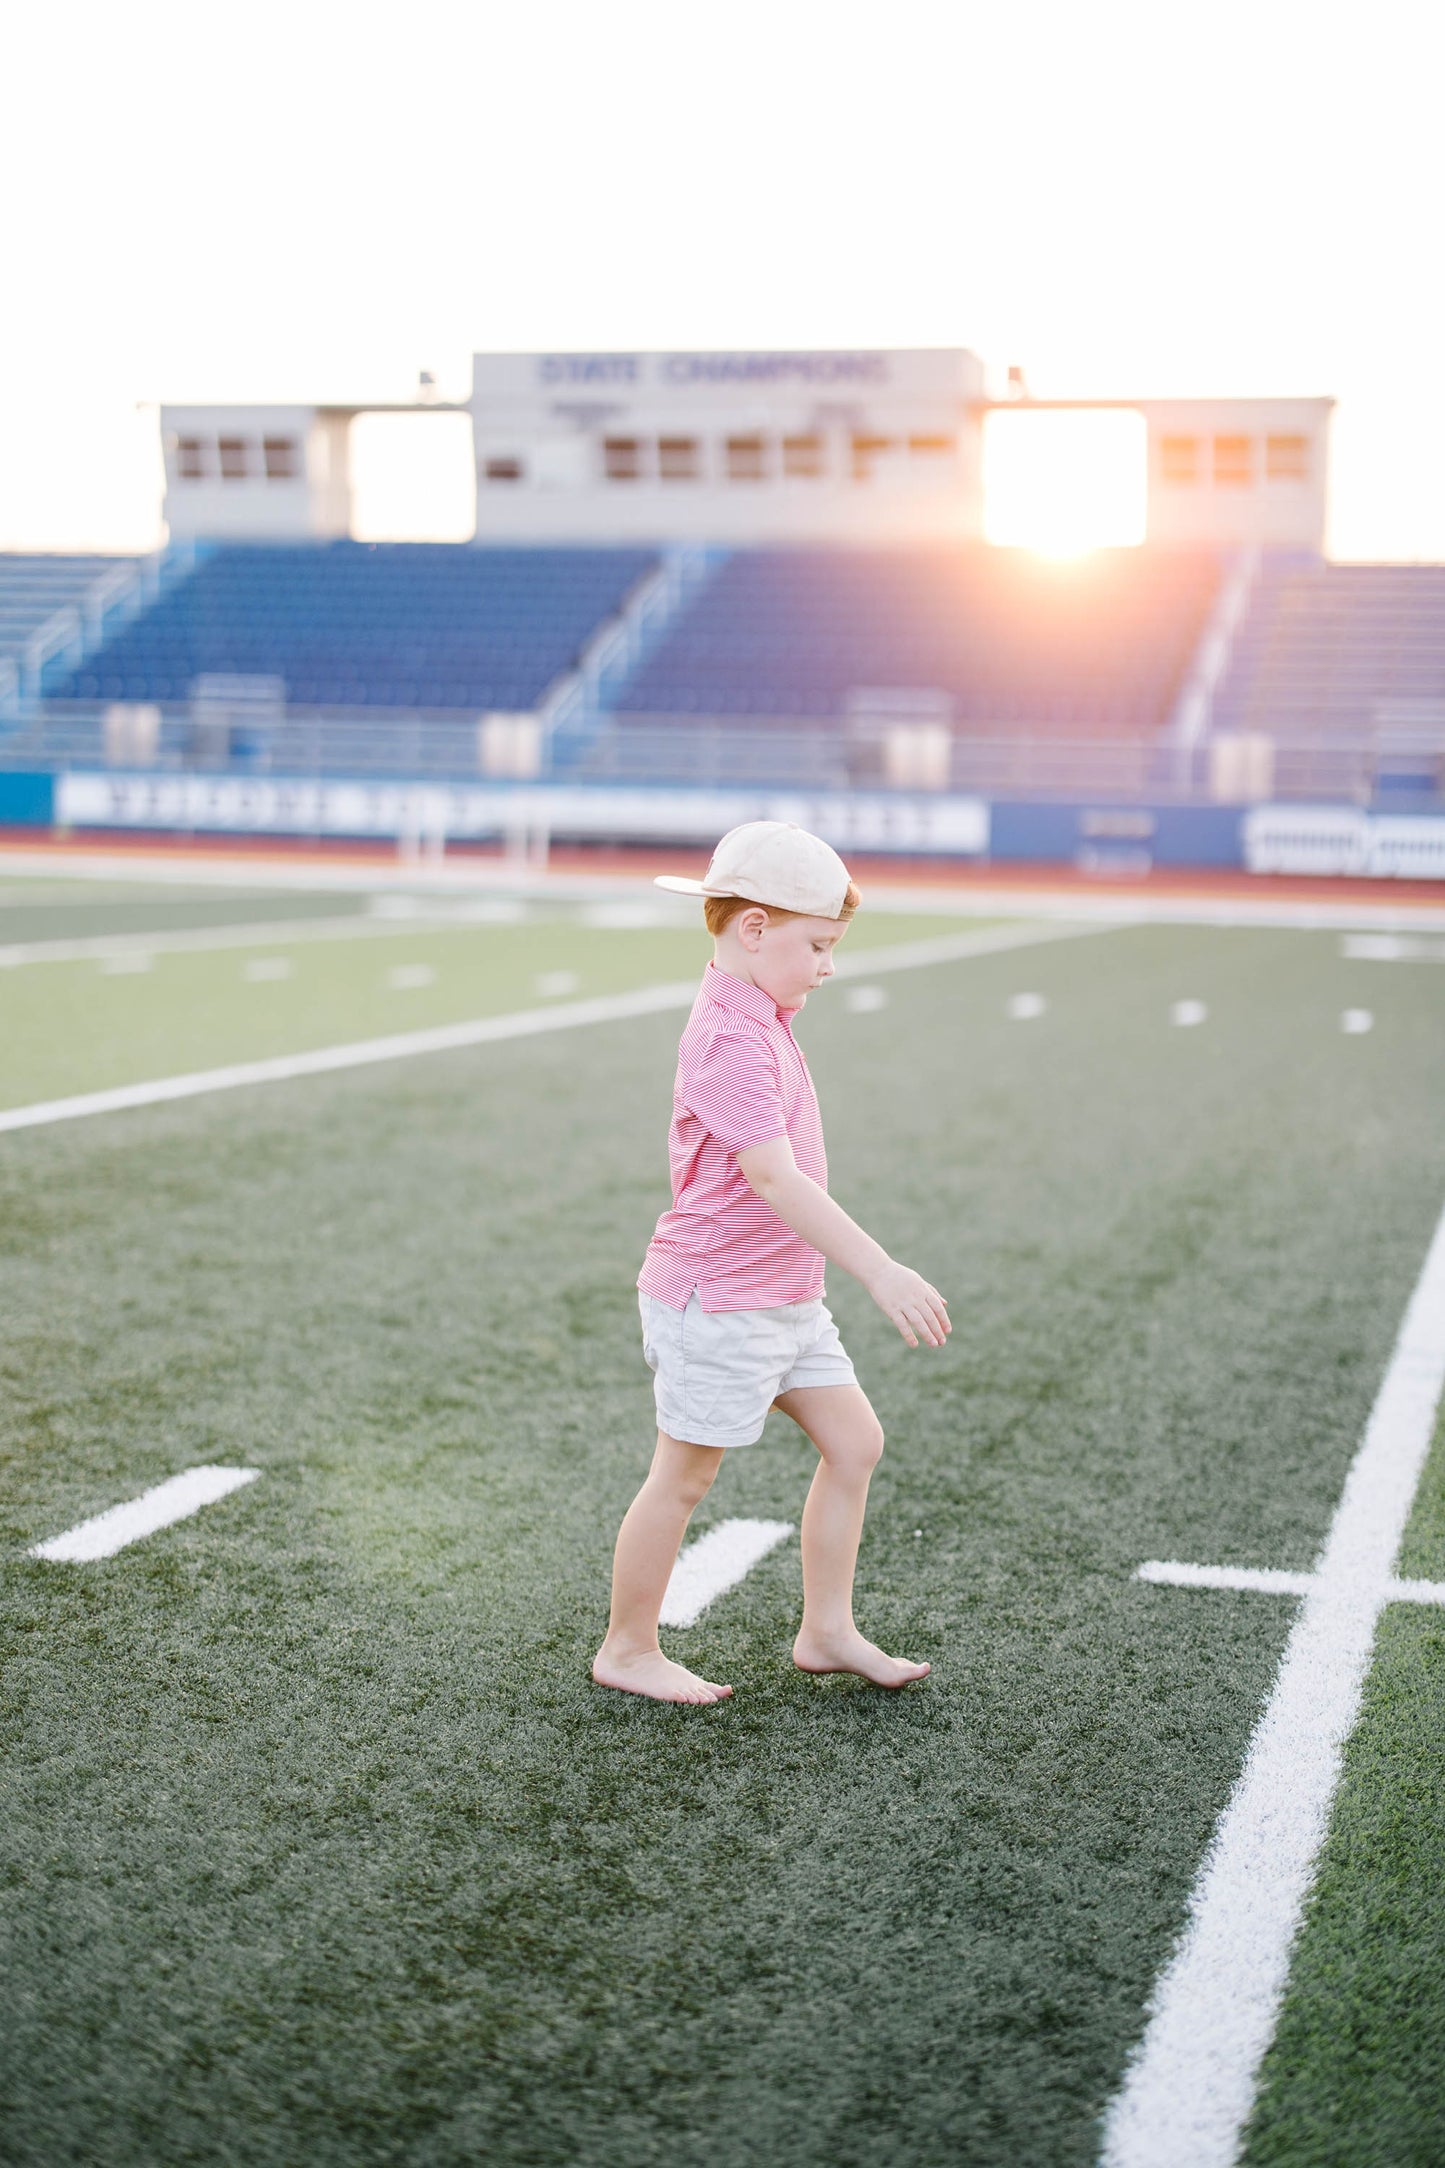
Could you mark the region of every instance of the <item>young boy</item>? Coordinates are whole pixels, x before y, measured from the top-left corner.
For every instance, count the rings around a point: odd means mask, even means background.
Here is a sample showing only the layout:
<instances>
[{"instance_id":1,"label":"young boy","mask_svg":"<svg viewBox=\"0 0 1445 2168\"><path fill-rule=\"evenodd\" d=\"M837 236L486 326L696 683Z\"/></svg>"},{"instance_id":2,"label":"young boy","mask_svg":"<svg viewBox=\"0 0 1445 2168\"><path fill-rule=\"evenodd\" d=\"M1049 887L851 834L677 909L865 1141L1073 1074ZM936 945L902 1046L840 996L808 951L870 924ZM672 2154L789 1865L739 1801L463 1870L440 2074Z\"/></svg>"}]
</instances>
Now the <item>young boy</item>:
<instances>
[{"instance_id":1,"label":"young boy","mask_svg":"<svg viewBox=\"0 0 1445 2168\"><path fill-rule=\"evenodd\" d=\"M951 1328L944 1298L916 1272L894 1260L826 1194L827 1169L816 1094L790 1025L809 994L833 975L833 953L861 899L841 859L822 840L791 824L759 820L734 829L719 842L703 883L664 875L657 885L702 897L716 951L681 1039L669 1144L674 1208L659 1219L639 1280L644 1353L654 1373L659 1436L649 1475L622 1523L616 1547L610 1624L591 1672L597 1683L665 1701L708 1704L732 1695L730 1686L705 1680L662 1654L658 1640L659 1611L683 1535L727 1451L756 1442L772 1405L791 1416L820 1455L801 1521L804 1616L793 1650L795 1664L810 1672L850 1671L889 1689L923 1678L931 1667L887 1655L864 1637L852 1621L852 1584L870 1477L884 1438L822 1297L825 1257L855 1275L910 1346L942 1346Z\"/></svg>"}]
</instances>

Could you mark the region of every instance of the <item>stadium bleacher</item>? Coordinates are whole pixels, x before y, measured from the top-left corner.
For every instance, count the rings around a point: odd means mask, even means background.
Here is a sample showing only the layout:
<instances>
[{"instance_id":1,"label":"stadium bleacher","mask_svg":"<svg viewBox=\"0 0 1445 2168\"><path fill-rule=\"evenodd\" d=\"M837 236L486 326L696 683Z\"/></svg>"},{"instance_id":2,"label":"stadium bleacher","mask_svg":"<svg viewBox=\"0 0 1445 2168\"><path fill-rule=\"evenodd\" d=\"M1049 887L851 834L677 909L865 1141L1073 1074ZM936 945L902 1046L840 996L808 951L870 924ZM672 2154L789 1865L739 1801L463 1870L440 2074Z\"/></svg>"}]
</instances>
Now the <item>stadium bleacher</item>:
<instances>
[{"instance_id":1,"label":"stadium bleacher","mask_svg":"<svg viewBox=\"0 0 1445 2168\"><path fill-rule=\"evenodd\" d=\"M0 673L21 675L38 642L43 644L52 625L62 639L77 626L77 618L95 617L113 591L129 583L135 571L135 559L97 554L68 555L27 553L0 553Z\"/></svg>"},{"instance_id":2,"label":"stadium bleacher","mask_svg":"<svg viewBox=\"0 0 1445 2168\"><path fill-rule=\"evenodd\" d=\"M1141 789L1220 584L1214 552L1117 550L1055 563L1022 550L932 545L907 548L770 548L733 551L674 601L608 687L605 708L578 707L548 748L555 773L675 781L727 778L782 783L911 779L891 769L857 709L874 699L926 713L954 746L946 764L955 787L978 786L963 749L990 740L1085 750L1096 739L1129 754L1112 787ZM490 711L534 712L661 561L655 549L336 543L211 546L192 570L78 664L71 657L46 672L44 710L6 745L8 761L262 767L290 773L464 776L479 769L478 717ZM194 705L203 680L276 689L275 720L219 737L199 724ZM138 755L105 721L110 707L153 710L155 722ZM1015 752L1007 749L999 777L1013 781ZM1077 778L1068 760L1046 787Z\"/></svg>"},{"instance_id":3,"label":"stadium bleacher","mask_svg":"<svg viewBox=\"0 0 1445 2168\"><path fill-rule=\"evenodd\" d=\"M4 767L107 765L442 779L536 771L502 766L478 719L555 705L531 757L568 780L924 789L1148 798L1186 793L1387 801L1403 811L1428 810L1445 797L1445 567L1331 565L1294 553L1261 558L1200 738L1181 740L1169 723L1229 600L1225 561L1211 551L1137 548L1060 561L985 545L742 549L716 555L693 581L657 585L667 559L655 548L332 543L211 545L155 568L145 607L137 562L107 557L0 557L0 679L9 653L14 704L0 746ZM1229 740L1256 761L1240 769Z\"/></svg>"},{"instance_id":4,"label":"stadium bleacher","mask_svg":"<svg viewBox=\"0 0 1445 2168\"><path fill-rule=\"evenodd\" d=\"M1022 550L933 547L880 550L754 550L735 553L697 594L627 688L619 704L635 717L838 718L860 688L917 688L946 696L955 729L1031 726L1047 736L1150 737L1163 728L1220 581L1219 560L1206 552L1116 550L1073 561L1048 561Z\"/></svg>"},{"instance_id":5,"label":"stadium bleacher","mask_svg":"<svg viewBox=\"0 0 1445 2168\"><path fill-rule=\"evenodd\" d=\"M1392 711L1403 723L1413 709L1424 723L1433 707L1445 736L1445 566L1335 565L1289 558L1265 559L1213 706L1215 731L1260 732L1276 740L1336 738L1369 741Z\"/></svg>"},{"instance_id":6,"label":"stadium bleacher","mask_svg":"<svg viewBox=\"0 0 1445 2168\"><path fill-rule=\"evenodd\" d=\"M75 668L53 671L46 681L46 695L59 700L174 703L188 701L195 678L213 673L283 679L288 707L487 711L532 709L559 675L574 666L579 650L658 560L649 549L485 548L422 544L366 544L343 540L314 546L226 545L206 557L192 574Z\"/></svg>"}]
</instances>

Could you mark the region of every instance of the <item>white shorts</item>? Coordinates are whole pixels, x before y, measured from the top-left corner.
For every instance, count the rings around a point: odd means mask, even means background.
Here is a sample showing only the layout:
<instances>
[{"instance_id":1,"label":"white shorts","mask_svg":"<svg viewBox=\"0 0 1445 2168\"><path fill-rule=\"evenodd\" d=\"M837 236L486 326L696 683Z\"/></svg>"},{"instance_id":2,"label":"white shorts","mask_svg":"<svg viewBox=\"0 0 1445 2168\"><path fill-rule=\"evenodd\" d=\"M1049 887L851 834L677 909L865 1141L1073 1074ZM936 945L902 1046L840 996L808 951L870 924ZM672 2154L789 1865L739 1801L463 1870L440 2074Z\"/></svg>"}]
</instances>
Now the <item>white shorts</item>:
<instances>
[{"instance_id":1,"label":"white shorts","mask_svg":"<svg viewBox=\"0 0 1445 2168\"><path fill-rule=\"evenodd\" d=\"M678 1310L642 1292L639 1296L644 1354L654 1374L658 1427L679 1441L718 1447L745 1446L760 1438L769 1409L779 1394L801 1387L853 1385L857 1380L833 1319L822 1298L769 1308L708 1313L694 1288L685 1309Z\"/></svg>"}]
</instances>

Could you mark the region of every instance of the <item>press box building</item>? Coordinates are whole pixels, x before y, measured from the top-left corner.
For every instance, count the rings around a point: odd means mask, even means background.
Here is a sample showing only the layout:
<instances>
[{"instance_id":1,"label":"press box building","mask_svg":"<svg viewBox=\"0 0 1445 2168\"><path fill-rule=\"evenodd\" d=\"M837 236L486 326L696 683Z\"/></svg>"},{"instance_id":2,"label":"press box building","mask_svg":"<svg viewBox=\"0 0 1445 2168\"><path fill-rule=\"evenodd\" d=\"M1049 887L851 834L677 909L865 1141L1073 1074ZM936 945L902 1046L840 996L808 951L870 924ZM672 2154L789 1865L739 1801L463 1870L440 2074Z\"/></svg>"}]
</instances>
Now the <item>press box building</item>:
<instances>
[{"instance_id":1,"label":"press box building","mask_svg":"<svg viewBox=\"0 0 1445 2168\"><path fill-rule=\"evenodd\" d=\"M965 349L475 355L471 397L464 408L422 400L413 405L164 406L161 419L171 539L305 539L347 534L351 519L349 425L359 412L470 413L473 434L478 542L710 541L738 545L908 542L976 539L983 531L983 429L990 410L1123 409L1143 416L1148 454L1147 541L1164 544L1245 544L1319 553L1324 541L1329 399L991 400L980 358Z\"/></svg>"}]
</instances>

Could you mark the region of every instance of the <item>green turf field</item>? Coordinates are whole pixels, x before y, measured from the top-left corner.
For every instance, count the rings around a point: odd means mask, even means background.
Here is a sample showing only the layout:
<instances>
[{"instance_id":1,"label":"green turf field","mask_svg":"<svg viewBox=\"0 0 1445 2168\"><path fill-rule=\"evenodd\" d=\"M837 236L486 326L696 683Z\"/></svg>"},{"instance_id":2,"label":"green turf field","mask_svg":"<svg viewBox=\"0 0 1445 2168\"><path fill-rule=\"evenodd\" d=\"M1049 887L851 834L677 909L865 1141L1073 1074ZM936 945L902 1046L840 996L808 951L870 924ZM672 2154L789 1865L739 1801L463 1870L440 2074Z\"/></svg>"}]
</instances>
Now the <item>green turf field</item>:
<instances>
[{"instance_id":1,"label":"green turf field","mask_svg":"<svg viewBox=\"0 0 1445 2168\"><path fill-rule=\"evenodd\" d=\"M222 902L197 898L195 926L208 945L166 948L182 931L187 904L173 895L147 905L118 903L124 920L150 913L150 925L121 924L118 939L100 931L104 906L90 906L83 928L56 930L53 904L32 906L46 932L17 931L25 906L0 904L13 951L98 938L108 943L104 954L27 957L0 970L4 1046L0 1054L0 1109L179 1072L274 1056L520 1009L547 999L605 994L693 975L708 949L692 925L615 927L591 923L582 907L523 906L517 923L436 923L419 904L416 924L366 914L364 897L310 894ZM849 931L849 952L983 928L982 920L876 914ZM268 916L286 930L248 932Z\"/></svg>"},{"instance_id":2,"label":"green turf field","mask_svg":"<svg viewBox=\"0 0 1445 2168\"><path fill-rule=\"evenodd\" d=\"M1088 2161L1297 1610L1294 1598L1140 1585L1147 1557L1308 1569L1334 1508L1445 1197L1445 970L1345 961L1338 934L1139 926L882 977L887 1006L857 1014L829 987L799 1024L823 1101L835 1193L952 1301L948 1350L910 1352L838 1273L829 1299L889 1435L859 1565L859 1622L935 1672L897 1698L790 1669L799 1559L786 1543L669 1646L737 1689L734 1703L683 1713L591 1687L613 1533L650 1453L652 1415L632 1282L664 1188L675 1013L0 1135L4 1624L0 2158L20 2164L463 2164L1045 2168ZM1445 1610L1389 1609L1245 2158L1252 2168L1438 2168L1444 2124ZM0 1105L535 1003L539 975L567 971L591 994L700 969L695 933L588 926L562 907L519 922L154 954L149 971L111 975L93 957L0 971ZM201 1462L261 1468L251 1487L94 1565L41 1563L25 1547ZM797 1522L811 1449L782 1418L724 1469L697 1526L742 1514ZM1400 1570L1445 1579L1445 1440L1438 1440ZM6 888L4 941L82 938L39 912ZM848 949L951 930L864 912ZM175 890L151 933L208 925ZM290 978L248 981L245 959L286 955ZM1203 1025L1170 1025L1179 999L1206 1003ZM396 963L431 967L429 984L393 987ZM1032 1022L1006 1013L1021 990L1046 1000Z\"/></svg>"}]
</instances>

